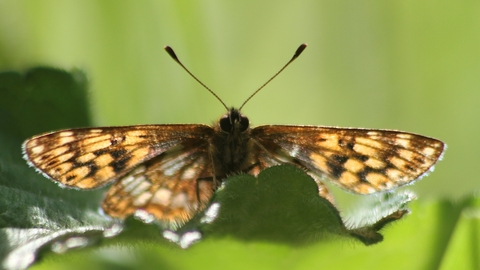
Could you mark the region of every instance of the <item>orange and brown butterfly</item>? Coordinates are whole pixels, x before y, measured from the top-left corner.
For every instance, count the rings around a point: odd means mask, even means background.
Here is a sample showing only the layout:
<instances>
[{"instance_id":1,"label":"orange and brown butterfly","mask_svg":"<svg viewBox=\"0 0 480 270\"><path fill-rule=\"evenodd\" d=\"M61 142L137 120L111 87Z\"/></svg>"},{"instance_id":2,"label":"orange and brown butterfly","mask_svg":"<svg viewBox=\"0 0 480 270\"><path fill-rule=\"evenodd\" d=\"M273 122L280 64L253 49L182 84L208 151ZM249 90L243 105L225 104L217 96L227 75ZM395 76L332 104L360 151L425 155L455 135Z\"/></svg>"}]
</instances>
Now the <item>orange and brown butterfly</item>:
<instances>
[{"instance_id":1,"label":"orange and brown butterfly","mask_svg":"<svg viewBox=\"0 0 480 270\"><path fill-rule=\"evenodd\" d=\"M244 102L239 109L228 108L221 99L187 70L170 47L164 47L170 56L219 100L228 111L215 125L188 124L144 125L117 127L82 128L58 131L37 136L26 141L23 146L24 156L28 163L50 179L67 187L81 189L92 189L113 183L106 195L102 205L104 212L113 217L122 219L134 214L136 210L144 210L163 222L182 223L188 220L196 213L205 208L215 191L227 176L240 173L256 175L263 169L280 164L293 164L305 170L315 179L321 196L333 201L322 181L327 180L350 192L361 194L369 194L389 190L411 183L427 174L441 157L446 145L439 140L415 134L398 131L314 126L268 125L250 127L248 118L240 112L246 102L300 55L307 45L302 44L287 64Z\"/></svg>"}]
</instances>

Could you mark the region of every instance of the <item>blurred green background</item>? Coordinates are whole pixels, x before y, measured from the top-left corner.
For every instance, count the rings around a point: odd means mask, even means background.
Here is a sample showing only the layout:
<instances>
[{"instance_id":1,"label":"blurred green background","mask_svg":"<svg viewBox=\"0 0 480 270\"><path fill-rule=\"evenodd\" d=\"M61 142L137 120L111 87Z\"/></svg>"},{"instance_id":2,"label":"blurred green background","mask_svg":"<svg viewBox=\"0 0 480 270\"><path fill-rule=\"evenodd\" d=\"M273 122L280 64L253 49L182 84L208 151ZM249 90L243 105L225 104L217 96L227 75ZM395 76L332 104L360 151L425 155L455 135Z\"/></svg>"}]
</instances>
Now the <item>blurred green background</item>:
<instances>
[{"instance_id":1,"label":"blurred green background","mask_svg":"<svg viewBox=\"0 0 480 270\"><path fill-rule=\"evenodd\" d=\"M163 46L170 44L187 67L222 98L227 105L238 106L286 62L301 42L309 45L300 58L245 106L243 110L253 124L303 124L395 129L418 133L443 140L449 145L444 160L437 165L435 173L412 186L422 200L433 198L450 198L455 200L467 195L478 194L480 183L475 165L479 163L480 143L480 2L463 0L457 1L356 1L147 1L50 0L46 1L0 1L0 70L23 70L32 66L45 65L68 69L79 68L88 72L91 88L90 97L95 123L99 125L128 125L150 123L210 123L224 113L222 105L181 69L163 50ZM338 197L347 197L342 192L334 191Z\"/></svg>"}]
</instances>

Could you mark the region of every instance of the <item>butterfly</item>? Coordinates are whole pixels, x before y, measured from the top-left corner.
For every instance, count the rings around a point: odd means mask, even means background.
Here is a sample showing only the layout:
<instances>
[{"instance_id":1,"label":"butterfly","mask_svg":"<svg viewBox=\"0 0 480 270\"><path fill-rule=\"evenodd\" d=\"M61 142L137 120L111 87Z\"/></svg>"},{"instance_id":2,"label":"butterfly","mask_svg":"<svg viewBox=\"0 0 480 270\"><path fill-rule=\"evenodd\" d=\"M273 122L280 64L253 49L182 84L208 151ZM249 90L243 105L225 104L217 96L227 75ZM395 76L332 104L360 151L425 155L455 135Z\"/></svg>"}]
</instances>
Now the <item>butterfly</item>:
<instances>
[{"instance_id":1,"label":"butterfly","mask_svg":"<svg viewBox=\"0 0 480 270\"><path fill-rule=\"evenodd\" d=\"M83 128L63 130L36 136L24 142L23 147L24 157L29 164L48 178L66 187L85 190L98 188L113 183L107 192L102 204L105 213L115 218L124 219L139 210L145 211L161 221L181 224L206 207L212 196L227 176L242 173L256 175L265 168L286 163L301 167L314 178L318 186L319 195L334 202L322 180L327 180L345 190L357 194L370 194L389 190L411 183L427 174L441 157L446 145L437 139L400 131L316 126L280 125L264 125L251 128L248 118L241 113L241 107L303 52L307 44L302 44L288 63L245 101L239 109L227 107L219 97L199 80L183 65L170 47L164 47L170 56L222 103L228 111L213 125L189 124L139 125L134 126Z\"/></svg>"}]
</instances>

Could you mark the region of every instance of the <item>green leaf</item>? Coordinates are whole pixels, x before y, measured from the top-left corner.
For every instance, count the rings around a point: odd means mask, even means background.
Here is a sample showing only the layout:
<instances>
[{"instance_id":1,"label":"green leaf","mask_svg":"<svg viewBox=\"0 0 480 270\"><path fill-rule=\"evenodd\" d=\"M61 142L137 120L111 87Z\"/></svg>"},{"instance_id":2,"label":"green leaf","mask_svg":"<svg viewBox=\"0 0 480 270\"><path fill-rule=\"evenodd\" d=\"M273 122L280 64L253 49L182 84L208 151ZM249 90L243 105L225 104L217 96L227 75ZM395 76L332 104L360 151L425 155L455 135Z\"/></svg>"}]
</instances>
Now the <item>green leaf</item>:
<instances>
[{"instance_id":1,"label":"green leaf","mask_svg":"<svg viewBox=\"0 0 480 270\"><path fill-rule=\"evenodd\" d=\"M0 156L0 255L4 268L24 268L35 260L35 256L44 246L62 238L101 232L107 225L107 219L99 214L97 210L101 191L86 193L73 190L63 190L43 177L27 166L21 155L21 143L25 138L34 134L68 126L84 126L89 124L85 78L80 71L67 72L49 68L34 68L22 74L14 72L5 72L0 74L0 120L0 144L2 149Z\"/></svg>"},{"instance_id":2,"label":"green leaf","mask_svg":"<svg viewBox=\"0 0 480 270\"><path fill-rule=\"evenodd\" d=\"M441 258L440 256L441 263L439 269L480 269L480 201L477 197L475 200L466 200L455 225L446 247L445 252Z\"/></svg>"},{"instance_id":3,"label":"green leaf","mask_svg":"<svg viewBox=\"0 0 480 270\"><path fill-rule=\"evenodd\" d=\"M228 178L225 182L224 187L217 191L209 207L179 230L178 243L184 233L188 238L198 224L202 224L198 230L206 237L215 237L219 238L230 236L243 241L267 241L296 246L314 243L328 239L335 235L340 236L351 236L357 238L368 245L377 243L384 238L377 232L385 225L402 217L405 213L403 207L414 197L409 193L389 194L382 197L372 195L368 203L364 202L355 216L346 217L349 221L357 220L356 225L346 226L336 207L327 200L318 195L318 188L314 180L300 169L292 165L283 165L269 168L263 171L256 177L249 175L239 175Z\"/></svg>"}]
</instances>

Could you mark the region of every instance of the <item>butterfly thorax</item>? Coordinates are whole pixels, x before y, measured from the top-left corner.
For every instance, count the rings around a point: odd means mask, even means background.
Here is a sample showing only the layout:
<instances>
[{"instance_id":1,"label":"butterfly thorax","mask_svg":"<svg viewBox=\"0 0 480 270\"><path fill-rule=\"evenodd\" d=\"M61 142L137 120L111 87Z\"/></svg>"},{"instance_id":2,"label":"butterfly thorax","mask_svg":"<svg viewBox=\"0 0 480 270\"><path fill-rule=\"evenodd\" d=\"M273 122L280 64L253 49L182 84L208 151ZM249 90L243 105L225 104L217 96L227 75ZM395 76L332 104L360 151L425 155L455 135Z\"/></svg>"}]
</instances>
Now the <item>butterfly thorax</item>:
<instances>
[{"instance_id":1,"label":"butterfly thorax","mask_svg":"<svg viewBox=\"0 0 480 270\"><path fill-rule=\"evenodd\" d=\"M214 167L215 176L220 177L219 181L225 176L231 174L246 171L251 165L250 149L251 147L249 122L248 118L241 114L239 110L231 108L227 114L220 118L216 127L215 126L216 131L211 141L210 150Z\"/></svg>"}]
</instances>

